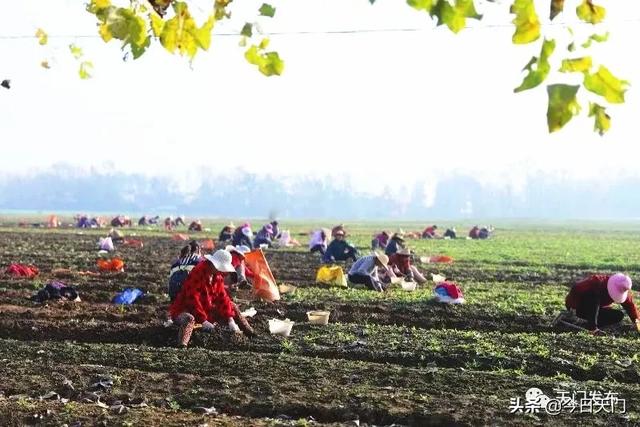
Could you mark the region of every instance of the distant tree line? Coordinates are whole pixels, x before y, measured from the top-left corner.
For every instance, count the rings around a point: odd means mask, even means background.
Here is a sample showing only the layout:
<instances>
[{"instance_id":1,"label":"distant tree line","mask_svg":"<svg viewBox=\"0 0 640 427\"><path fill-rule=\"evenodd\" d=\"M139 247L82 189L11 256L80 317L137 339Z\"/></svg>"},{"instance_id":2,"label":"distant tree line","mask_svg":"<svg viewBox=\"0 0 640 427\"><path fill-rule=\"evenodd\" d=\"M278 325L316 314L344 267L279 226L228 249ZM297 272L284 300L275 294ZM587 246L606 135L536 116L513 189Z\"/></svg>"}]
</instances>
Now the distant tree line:
<instances>
[{"instance_id":1,"label":"distant tree line","mask_svg":"<svg viewBox=\"0 0 640 427\"><path fill-rule=\"evenodd\" d=\"M505 218L640 218L640 198L635 196L640 183L640 178L623 178L608 185L592 181L574 181L541 174L530 177L522 190L515 192L507 186L485 186L471 176L455 175L440 179L435 186L425 180L406 184L402 196L388 187L380 196L356 191L350 182L337 183L334 178L279 178L246 174L240 181L222 176L210 176L188 193L178 191L170 178L162 177L149 178L140 174L94 172L89 174L75 173L70 166L26 176L5 176L0 178L0 210L71 211L149 213L176 213L198 216L254 217L276 216L284 218L389 219L468 218L478 217ZM424 188L435 188L435 195L427 196Z\"/></svg>"}]
</instances>

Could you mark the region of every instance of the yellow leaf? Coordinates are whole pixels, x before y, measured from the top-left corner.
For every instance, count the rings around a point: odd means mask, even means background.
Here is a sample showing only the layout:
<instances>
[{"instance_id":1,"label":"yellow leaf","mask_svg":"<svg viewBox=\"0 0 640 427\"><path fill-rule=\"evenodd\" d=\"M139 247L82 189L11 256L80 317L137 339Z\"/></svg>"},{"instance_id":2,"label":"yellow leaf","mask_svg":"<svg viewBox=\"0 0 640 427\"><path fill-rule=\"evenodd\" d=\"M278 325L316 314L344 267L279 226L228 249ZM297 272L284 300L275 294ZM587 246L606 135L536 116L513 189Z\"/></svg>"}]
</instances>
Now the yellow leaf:
<instances>
[{"instance_id":1,"label":"yellow leaf","mask_svg":"<svg viewBox=\"0 0 640 427\"><path fill-rule=\"evenodd\" d=\"M83 56L83 52L82 49L74 44L70 44L69 47L71 54L77 59L78 59Z\"/></svg>"},{"instance_id":2,"label":"yellow leaf","mask_svg":"<svg viewBox=\"0 0 640 427\"><path fill-rule=\"evenodd\" d=\"M582 21L587 22L592 24L596 24L601 22L605 19L606 13L606 8L593 4L592 0L583 0L581 4L576 8L576 12L578 16Z\"/></svg>"},{"instance_id":3,"label":"yellow leaf","mask_svg":"<svg viewBox=\"0 0 640 427\"><path fill-rule=\"evenodd\" d=\"M198 45L201 49L206 50L210 47L211 39L211 33L213 29L215 21L215 16L211 15L209 18L201 27L194 30L191 33Z\"/></svg>"},{"instance_id":4,"label":"yellow leaf","mask_svg":"<svg viewBox=\"0 0 640 427\"><path fill-rule=\"evenodd\" d=\"M164 23L160 37L160 42L169 52L174 53L177 51L182 55L187 54L191 59L196 55L198 48L205 50L209 47L211 39L211 33L215 20L215 16L211 16L199 29L189 12L187 4L183 2L175 2L174 5L175 16Z\"/></svg>"},{"instance_id":5,"label":"yellow leaf","mask_svg":"<svg viewBox=\"0 0 640 427\"><path fill-rule=\"evenodd\" d=\"M155 37L160 37L163 31L165 23L164 20L157 15L155 14L150 14L151 26L153 33Z\"/></svg>"},{"instance_id":6,"label":"yellow leaf","mask_svg":"<svg viewBox=\"0 0 640 427\"><path fill-rule=\"evenodd\" d=\"M79 75L81 79L88 79L92 77L90 73L91 70L92 72L93 66L92 62L88 61L84 61L80 64L79 71Z\"/></svg>"},{"instance_id":7,"label":"yellow leaf","mask_svg":"<svg viewBox=\"0 0 640 427\"><path fill-rule=\"evenodd\" d=\"M589 55L585 57L570 59L563 59L561 67L559 71L562 72L586 72L591 68L592 64L592 59Z\"/></svg>"},{"instance_id":8,"label":"yellow leaf","mask_svg":"<svg viewBox=\"0 0 640 427\"><path fill-rule=\"evenodd\" d=\"M524 44L532 42L536 40L540 37L540 23L533 0L514 0L510 10L511 13L517 15L512 22L516 25L516 30L512 38L513 44Z\"/></svg>"},{"instance_id":9,"label":"yellow leaf","mask_svg":"<svg viewBox=\"0 0 640 427\"><path fill-rule=\"evenodd\" d=\"M596 103L590 103L589 112L589 117L594 117L594 131L597 131L601 136L610 129L611 125L611 118L606 112L605 108Z\"/></svg>"},{"instance_id":10,"label":"yellow leaf","mask_svg":"<svg viewBox=\"0 0 640 427\"><path fill-rule=\"evenodd\" d=\"M269 38L263 38L258 47L258 48L262 50L267 48L265 47L268 47L270 41Z\"/></svg>"},{"instance_id":11,"label":"yellow leaf","mask_svg":"<svg viewBox=\"0 0 640 427\"><path fill-rule=\"evenodd\" d=\"M281 60L277 52L270 52L262 53L260 46L252 45L245 53L246 60L251 64L258 66L259 71L266 76L281 75L284 69L284 61Z\"/></svg>"},{"instance_id":12,"label":"yellow leaf","mask_svg":"<svg viewBox=\"0 0 640 427\"><path fill-rule=\"evenodd\" d=\"M46 32L43 29L39 28L36 32L35 36L38 38L38 41L40 45L46 45L48 41L48 36Z\"/></svg>"},{"instance_id":13,"label":"yellow leaf","mask_svg":"<svg viewBox=\"0 0 640 427\"><path fill-rule=\"evenodd\" d=\"M407 4L417 10L423 10L427 12L431 12L432 8L438 3L438 0L407 0Z\"/></svg>"},{"instance_id":14,"label":"yellow leaf","mask_svg":"<svg viewBox=\"0 0 640 427\"><path fill-rule=\"evenodd\" d=\"M600 66L598 70L595 74L589 74L585 73L584 82L585 88L590 91L605 98L609 103L624 103L624 96L629 84L627 81L616 78L606 67Z\"/></svg>"},{"instance_id":15,"label":"yellow leaf","mask_svg":"<svg viewBox=\"0 0 640 427\"><path fill-rule=\"evenodd\" d=\"M100 35L104 42L109 42L113 37L113 35L108 24L104 23L100 25L98 31Z\"/></svg>"}]
</instances>

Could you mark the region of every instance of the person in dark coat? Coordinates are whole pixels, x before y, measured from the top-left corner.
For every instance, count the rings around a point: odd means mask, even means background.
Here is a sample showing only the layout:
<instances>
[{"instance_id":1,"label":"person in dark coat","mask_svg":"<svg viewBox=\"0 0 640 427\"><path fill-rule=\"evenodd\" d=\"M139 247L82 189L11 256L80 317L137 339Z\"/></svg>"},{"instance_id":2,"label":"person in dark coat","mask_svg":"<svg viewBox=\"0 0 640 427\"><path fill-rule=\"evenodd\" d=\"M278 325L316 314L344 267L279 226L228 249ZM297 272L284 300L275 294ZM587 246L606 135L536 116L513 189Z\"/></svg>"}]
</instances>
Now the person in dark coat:
<instances>
[{"instance_id":1,"label":"person in dark coat","mask_svg":"<svg viewBox=\"0 0 640 427\"><path fill-rule=\"evenodd\" d=\"M447 229L444 234L443 237L452 239L456 239L457 238L455 226Z\"/></svg>"},{"instance_id":2,"label":"person in dark coat","mask_svg":"<svg viewBox=\"0 0 640 427\"><path fill-rule=\"evenodd\" d=\"M241 227L237 228L233 234L232 239L232 246L243 246L254 247L251 240L253 236L252 230L248 224L246 224Z\"/></svg>"},{"instance_id":3,"label":"person in dark coat","mask_svg":"<svg viewBox=\"0 0 640 427\"><path fill-rule=\"evenodd\" d=\"M221 231L218 239L220 243L231 241L233 238L233 234L235 230L235 226L231 223L229 224L224 226Z\"/></svg>"},{"instance_id":4,"label":"person in dark coat","mask_svg":"<svg viewBox=\"0 0 640 427\"><path fill-rule=\"evenodd\" d=\"M386 247L385 252L386 256L391 256L399 250L404 248L404 237L399 233L394 233Z\"/></svg>"},{"instance_id":5,"label":"person in dark coat","mask_svg":"<svg viewBox=\"0 0 640 427\"><path fill-rule=\"evenodd\" d=\"M356 262L358 254L357 250L355 247L345 240L345 232L339 229L336 233L335 239L330 243L323 257L323 261L327 263L338 261L345 261L351 259Z\"/></svg>"}]
</instances>

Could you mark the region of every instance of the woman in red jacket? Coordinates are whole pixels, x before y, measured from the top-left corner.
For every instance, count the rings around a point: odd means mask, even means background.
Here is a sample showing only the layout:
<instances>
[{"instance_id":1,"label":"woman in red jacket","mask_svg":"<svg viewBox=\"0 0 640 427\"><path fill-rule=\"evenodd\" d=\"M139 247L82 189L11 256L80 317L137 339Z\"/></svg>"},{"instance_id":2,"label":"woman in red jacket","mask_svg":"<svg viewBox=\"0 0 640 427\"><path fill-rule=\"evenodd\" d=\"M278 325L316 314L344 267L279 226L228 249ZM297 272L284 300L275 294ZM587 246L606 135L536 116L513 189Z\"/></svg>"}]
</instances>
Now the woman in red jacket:
<instances>
[{"instance_id":1,"label":"woman in red jacket","mask_svg":"<svg viewBox=\"0 0 640 427\"><path fill-rule=\"evenodd\" d=\"M224 288L224 275L235 271L231 263L231 254L224 250L218 250L212 255L205 255L203 260L190 272L176 298L169 308L169 314L174 323L179 326L178 343L182 348L187 346L196 323L201 324L203 330L209 332L213 330L213 323L227 324L235 332L239 334L240 330L234 320L235 310L232 302Z\"/></svg>"},{"instance_id":2,"label":"woman in red jacket","mask_svg":"<svg viewBox=\"0 0 640 427\"><path fill-rule=\"evenodd\" d=\"M632 280L625 274L618 273L611 276L605 275L594 275L575 284L567 295L565 303L567 308L581 318L587 321L587 328L595 334L600 334L599 328L619 323L624 317L624 313L610 306L615 302L621 304L626 313L635 324L636 328L640 332L639 314L631 294Z\"/></svg>"}]
</instances>

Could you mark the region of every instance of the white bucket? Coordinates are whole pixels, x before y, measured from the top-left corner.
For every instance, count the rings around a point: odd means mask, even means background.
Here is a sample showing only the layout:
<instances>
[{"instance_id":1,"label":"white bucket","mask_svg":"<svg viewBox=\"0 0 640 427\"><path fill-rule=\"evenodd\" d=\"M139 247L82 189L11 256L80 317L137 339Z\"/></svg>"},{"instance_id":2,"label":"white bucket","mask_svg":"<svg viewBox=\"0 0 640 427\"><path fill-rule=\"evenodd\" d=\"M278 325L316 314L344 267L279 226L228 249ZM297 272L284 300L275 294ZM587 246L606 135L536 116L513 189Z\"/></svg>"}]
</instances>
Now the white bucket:
<instances>
[{"instance_id":1,"label":"white bucket","mask_svg":"<svg viewBox=\"0 0 640 427\"><path fill-rule=\"evenodd\" d=\"M406 291L415 291L416 289L416 282L409 282L403 281L401 284L402 289Z\"/></svg>"},{"instance_id":2,"label":"white bucket","mask_svg":"<svg viewBox=\"0 0 640 427\"><path fill-rule=\"evenodd\" d=\"M329 321L330 311L308 311L307 314L309 322L309 323L319 325L327 325Z\"/></svg>"},{"instance_id":3,"label":"white bucket","mask_svg":"<svg viewBox=\"0 0 640 427\"><path fill-rule=\"evenodd\" d=\"M289 336L293 326L294 322L288 319L284 320L275 319L271 319L269 322L269 329L271 334L277 335L281 335L287 337Z\"/></svg>"}]
</instances>

